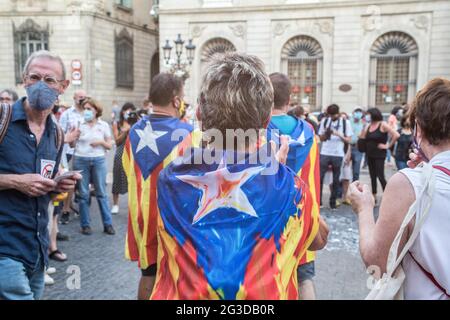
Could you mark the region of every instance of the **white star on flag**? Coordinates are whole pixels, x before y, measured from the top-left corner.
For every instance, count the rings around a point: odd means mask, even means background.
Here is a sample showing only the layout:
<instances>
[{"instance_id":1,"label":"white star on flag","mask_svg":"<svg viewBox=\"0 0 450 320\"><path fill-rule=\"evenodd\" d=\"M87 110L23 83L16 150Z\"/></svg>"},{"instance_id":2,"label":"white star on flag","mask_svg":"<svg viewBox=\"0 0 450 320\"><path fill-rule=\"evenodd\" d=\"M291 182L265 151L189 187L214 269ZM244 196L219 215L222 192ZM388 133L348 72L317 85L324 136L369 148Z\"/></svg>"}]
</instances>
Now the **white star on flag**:
<instances>
[{"instance_id":1,"label":"white star on flag","mask_svg":"<svg viewBox=\"0 0 450 320\"><path fill-rule=\"evenodd\" d=\"M136 152L137 153L146 147L150 148L153 152L159 155L159 151L156 143L156 139L161 138L159 137L163 136L169 132L161 131L154 131L151 126L151 124L148 120L144 129L137 129L136 132L140 139L137 147Z\"/></svg>"},{"instance_id":2,"label":"white star on flag","mask_svg":"<svg viewBox=\"0 0 450 320\"><path fill-rule=\"evenodd\" d=\"M202 219L210 213L219 208L233 208L238 211L254 217L259 217L250 203L246 195L241 188L248 180L263 170L265 167L253 167L237 172L230 173L223 161L221 163L216 171L208 172L201 176L185 175L176 176L180 180L191 185L196 188L202 190L202 196L199 202L199 207L193 219L193 225Z\"/></svg>"}]
</instances>

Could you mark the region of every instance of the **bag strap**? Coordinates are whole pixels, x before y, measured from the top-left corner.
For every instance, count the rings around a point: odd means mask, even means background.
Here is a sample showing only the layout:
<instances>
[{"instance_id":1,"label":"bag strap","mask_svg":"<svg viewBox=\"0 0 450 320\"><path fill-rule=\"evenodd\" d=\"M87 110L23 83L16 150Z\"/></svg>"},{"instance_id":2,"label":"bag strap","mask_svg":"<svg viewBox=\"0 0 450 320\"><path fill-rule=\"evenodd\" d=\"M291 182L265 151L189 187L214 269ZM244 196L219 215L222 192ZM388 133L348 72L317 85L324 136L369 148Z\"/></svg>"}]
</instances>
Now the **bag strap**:
<instances>
[{"instance_id":1,"label":"bag strap","mask_svg":"<svg viewBox=\"0 0 450 320\"><path fill-rule=\"evenodd\" d=\"M0 107L0 144L2 143L3 139L5 136L11 119L12 113L12 107L8 104L1 104Z\"/></svg>"},{"instance_id":2,"label":"bag strap","mask_svg":"<svg viewBox=\"0 0 450 320\"><path fill-rule=\"evenodd\" d=\"M416 239L428 213L431 206L431 201L434 191L435 183L433 173L433 167L429 164L424 164L422 176L424 179L424 186L419 195L409 209L391 246L388 256L386 272L387 276L390 278L398 267ZM409 223L416 214L421 215L415 225L412 233L401 252L397 257L399 245L402 237ZM428 196L429 199L423 212L417 210L420 202L424 199L424 196Z\"/></svg>"},{"instance_id":3,"label":"bag strap","mask_svg":"<svg viewBox=\"0 0 450 320\"><path fill-rule=\"evenodd\" d=\"M60 151L59 150L63 144L64 140L64 133L60 125L59 124L55 124L57 125L57 129L56 134L57 143L56 143L58 151Z\"/></svg>"},{"instance_id":4,"label":"bag strap","mask_svg":"<svg viewBox=\"0 0 450 320\"><path fill-rule=\"evenodd\" d=\"M347 120L343 118L341 118L343 123L343 133L345 138L347 135L347 131L346 126Z\"/></svg>"},{"instance_id":5,"label":"bag strap","mask_svg":"<svg viewBox=\"0 0 450 320\"><path fill-rule=\"evenodd\" d=\"M55 115L51 115L51 118L56 128L55 135L55 144L57 147L58 152L64 142L64 132L62 128L58 123L57 119L53 116Z\"/></svg>"}]
</instances>

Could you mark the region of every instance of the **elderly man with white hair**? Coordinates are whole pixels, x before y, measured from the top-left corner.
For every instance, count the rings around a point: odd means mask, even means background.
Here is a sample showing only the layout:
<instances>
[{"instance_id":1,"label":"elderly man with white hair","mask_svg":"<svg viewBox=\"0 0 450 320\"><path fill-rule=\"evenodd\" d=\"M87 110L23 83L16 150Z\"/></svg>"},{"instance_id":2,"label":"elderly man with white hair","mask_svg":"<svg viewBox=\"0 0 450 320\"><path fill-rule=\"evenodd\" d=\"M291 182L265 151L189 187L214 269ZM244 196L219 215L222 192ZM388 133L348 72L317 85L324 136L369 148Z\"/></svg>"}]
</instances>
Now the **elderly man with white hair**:
<instances>
[{"instance_id":1,"label":"elderly man with white hair","mask_svg":"<svg viewBox=\"0 0 450 320\"><path fill-rule=\"evenodd\" d=\"M59 95L63 94L69 84L62 59L47 51L37 51L30 56L25 66L23 74L23 82L27 95L19 100L11 107L5 104L1 106L3 112L8 112L11 120L7 124L6 132L0 144L0 299L38 300L43 294L45 267L48 263L47 253L49 242L48 229L48 208L52 195L73 190L76 182L81 176L75 173L58 181L53 180L57 174L62 152L62 143L63 135L51 115Z\"/></svg>"}]
</instances>

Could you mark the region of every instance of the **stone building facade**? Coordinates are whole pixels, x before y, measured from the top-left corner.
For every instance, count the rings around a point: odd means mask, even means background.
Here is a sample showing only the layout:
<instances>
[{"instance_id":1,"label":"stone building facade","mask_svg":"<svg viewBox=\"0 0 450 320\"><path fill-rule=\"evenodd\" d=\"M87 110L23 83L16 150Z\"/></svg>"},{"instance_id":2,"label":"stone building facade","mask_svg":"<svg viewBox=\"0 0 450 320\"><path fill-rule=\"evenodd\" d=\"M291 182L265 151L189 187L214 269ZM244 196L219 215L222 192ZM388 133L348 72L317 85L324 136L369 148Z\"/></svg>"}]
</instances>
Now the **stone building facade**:
<instances>
[{"instance_id":1,"label":"stone building facade","mask_svg":"<svg viewBox=\"0 0 450 320\"><path fill-rule=\"evenodd\" d=\"M33 51L45 48L61 56L65 62L69 79L72 78L72 83L62 99L66 103L71 104L74 90L81 88L86 90L89 96L97 98L103 105L106 110L110 108L113 100L117 100L119 104L130 101L140 106L143 100L147 96L152 76L159 71L157 26L149 13L152 6L152 1L132 0L60 0L56 1L44 0L0 0L0 88L15 88L21 96L25 91L21 85L21 71L28 55ZM77 72L81 66L81 79ZM104 112L106 119L110 113Z\"/></svg>"},{"instance_id":2,"label":"stone building facade","mask_svg":"<svg viewBox=\"0 0 450 320\"><path fill-rule=\"evenodd\" d=\"M174 40L179 32L184 39L192 38L197 50L186 87L189 98L195 102L201 80L201 74L208 57L215 52L234 50L259 56L265 63L268 72L282 71L289 74L294 85L292 97L293 102L310 105L317 111L335 102L348 112L356 106L377 106L386 112L395 105L410 101L427 80L440 76L450 78L450 0L358 0L183 0L161 0L159 6L160 48L164 45L166 39ZM167 68L162 58L160 67Z\"/></svg>"}]
</instances>

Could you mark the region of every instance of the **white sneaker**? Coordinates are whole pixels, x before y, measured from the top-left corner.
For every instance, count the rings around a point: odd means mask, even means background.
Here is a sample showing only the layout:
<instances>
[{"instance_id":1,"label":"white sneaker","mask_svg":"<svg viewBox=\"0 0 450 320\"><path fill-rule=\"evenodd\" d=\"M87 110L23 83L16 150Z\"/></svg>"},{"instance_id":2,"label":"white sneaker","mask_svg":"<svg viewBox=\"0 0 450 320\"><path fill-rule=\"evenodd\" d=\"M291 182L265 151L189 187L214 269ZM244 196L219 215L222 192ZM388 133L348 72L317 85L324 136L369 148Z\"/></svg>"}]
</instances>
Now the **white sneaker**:
<instances>
[{"instance_id":1,"label":"white sneaker","mask_svg":"<svg viewBox=\"0 0 450 320\"><path fill-rule=\"evenodd\" d=\"M52 267L48 267L50 268L47 268L46 273L49 275L56 273L56 268Z\"/></svg>"},{"instance_id":2,"label":"white sneaker","mask_svg":"<svg viewBox=\"0 0 450 320\"><path fill-rule=\"evenodd\" d=\"M54 279L50 277L46 272L45 275L44 279L45 285L53 285L54 283Z\"/></svg>"},{"instance_id":3,"label":"white sneaker","mask_svg":"<svg viewBox=\"0 0 450 320\"><path fill-rule=\"evenodd\" d=\"M119 207L118 205L114 205L112 208L111 213L114 214L118 214L119 212Z\"/></svg>"}]
</instances>

